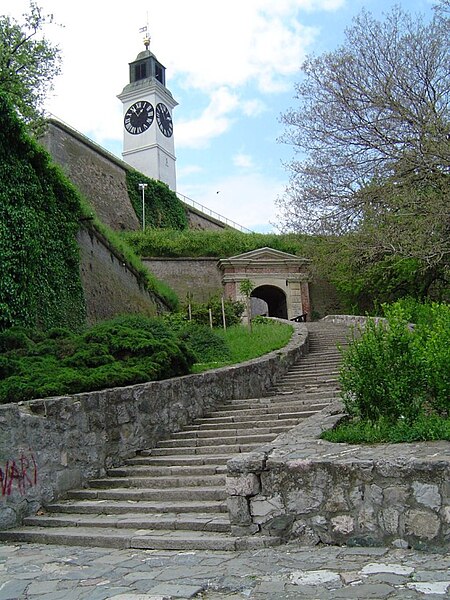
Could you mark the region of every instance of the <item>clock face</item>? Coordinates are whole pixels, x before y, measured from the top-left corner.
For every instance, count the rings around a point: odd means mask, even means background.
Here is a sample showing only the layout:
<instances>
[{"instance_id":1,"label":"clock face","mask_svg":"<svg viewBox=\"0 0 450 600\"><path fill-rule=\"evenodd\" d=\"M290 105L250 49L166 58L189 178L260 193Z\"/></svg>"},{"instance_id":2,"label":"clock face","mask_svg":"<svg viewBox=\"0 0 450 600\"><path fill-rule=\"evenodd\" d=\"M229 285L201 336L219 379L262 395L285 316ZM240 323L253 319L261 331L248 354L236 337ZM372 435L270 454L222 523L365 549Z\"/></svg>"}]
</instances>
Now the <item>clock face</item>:
<instances>
[{"instance_id":1,"label":"clock face","mask_svg":"<svg viewBox=\"0 0 450 600\"><path fill-rule=\"evenodd\" d=\"M172 136L173 132L173 123L171 115L169 110L163 103L158 103L156 106L156 118L159 128L164 135L168 138Z\"/></svg>"},{"instance_id":2,"label":"clock face","mask_svg":"<svg viewBox=\"0 0 450 600\"><path fill-rule=\"evenodd\" d=\"M124 119L124 127L131 135L137 135L144 132L152 125L154 118L154 109L151 103L144 101L138 101L129 108L125 114Z\"/></svg>"}]
</instances>

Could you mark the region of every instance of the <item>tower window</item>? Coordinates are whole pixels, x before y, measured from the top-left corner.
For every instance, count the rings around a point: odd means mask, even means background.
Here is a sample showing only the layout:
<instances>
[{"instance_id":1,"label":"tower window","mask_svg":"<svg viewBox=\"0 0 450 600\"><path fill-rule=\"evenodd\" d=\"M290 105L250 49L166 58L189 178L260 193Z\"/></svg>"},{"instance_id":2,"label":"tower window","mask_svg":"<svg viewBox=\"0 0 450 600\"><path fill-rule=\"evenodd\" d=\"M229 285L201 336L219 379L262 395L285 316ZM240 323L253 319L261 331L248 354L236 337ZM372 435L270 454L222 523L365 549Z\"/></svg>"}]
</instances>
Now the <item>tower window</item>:
<instances>
[{"instance_id":1,"label":"tower window","mask_svg":"<svg viewBox=\"0 0 450 600\"><path fill-rule=\"evenodd\" d=\"M157 63L155 63L155 77L158 81L164 85L165 85L164 76L164 68L160 65Z\"/></svg>"},{"instance_id":2,"label":"tower window","mask_svg":"<svg viewBox=\"0 0 450 600\"><path fill-rule=\"evenodd\" d=\"M147 77L146 63L139 63L134 66L135 72L135 81L143 79Z\"/></svg>"}]
</instances>

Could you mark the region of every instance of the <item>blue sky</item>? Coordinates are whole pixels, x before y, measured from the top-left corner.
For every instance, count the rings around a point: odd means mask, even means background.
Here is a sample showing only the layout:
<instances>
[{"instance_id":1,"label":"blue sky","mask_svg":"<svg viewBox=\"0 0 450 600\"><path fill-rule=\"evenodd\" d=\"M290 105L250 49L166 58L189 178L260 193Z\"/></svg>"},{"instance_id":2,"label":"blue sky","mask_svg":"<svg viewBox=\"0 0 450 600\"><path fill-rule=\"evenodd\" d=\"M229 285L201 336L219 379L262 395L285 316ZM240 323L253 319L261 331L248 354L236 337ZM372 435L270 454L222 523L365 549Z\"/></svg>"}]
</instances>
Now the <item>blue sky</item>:
<instances>
[{"instance_id":1,"label":"blue sky","mask_svg":"<svg viewBox=\"0 0 450 600\"><path fill-rule=\"evenodd\" d=\"M126 3L113 3L109 0L79 0L75 3L56 0L37 0L38 5L64 27L48 26L45 35L61 47L63 62L62 74L56 79L54 90L46 105L48 111L120 157L122 150L122 104L116 97L128 82L128 65L143 48L141 29L148 20L151 39L150 49L166 67L166 84L179 104L174 111L174 136L177 161L177 192L254 231L276 230L277 214L275 199L283 193L288 181L288 173L283 165L294 156L293 149L277 141L284 130L279 122L280 114L295 104L294 83L300 79L300 66L305 56L335 49L344 40L344 30L363 7L378 17L397 3L410 13L431 14L432 0L409 0L401 2L385 0L228 0L224 4L207 0L167 0L163 3L152 0L130 0ZM2 12L20 20L29 3L24 0L1 0Z\"/></svg>"}]
</instances>

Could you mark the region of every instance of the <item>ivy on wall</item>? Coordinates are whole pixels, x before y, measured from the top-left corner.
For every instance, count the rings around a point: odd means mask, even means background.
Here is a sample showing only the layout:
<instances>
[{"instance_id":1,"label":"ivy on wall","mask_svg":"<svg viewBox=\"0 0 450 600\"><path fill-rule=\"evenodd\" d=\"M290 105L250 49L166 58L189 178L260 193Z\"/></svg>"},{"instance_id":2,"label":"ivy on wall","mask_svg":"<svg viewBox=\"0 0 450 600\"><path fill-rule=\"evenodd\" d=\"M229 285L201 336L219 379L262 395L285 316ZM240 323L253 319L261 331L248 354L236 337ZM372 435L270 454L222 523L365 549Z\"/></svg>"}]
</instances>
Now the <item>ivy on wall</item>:
<instances>
[{"instance_id":1,"label":"ivy on wall","mask_svg":"<svg viewBox=\"0 0 450 600\"><path fill-rule=\"evenodd\" d=\"M137 171L131 169L127 171L127 182L128 194L133 207L140 222L142 225L142 193L139 187L139 183L146 183L147 187L145 190L145 224L146 228L159 228L166 229L183 230L188 227L188 221L185 208L175 193L168 186L161 182L147 177Z\"/></svg>"},{"instance_id":2,"label":"ivy on wall","mask_svg":"<svg viewBox=\"0 0 450 600\"><path fill-rule=\"evenodd\" d=\"M5 98L0 93L0 324L0 330L17 324L45 329L62 325L75 329L81 328L85 320L85 300L79 272L79 251L76 239L81 211L78 193L58 168L52 164L49 154L30 137Z\"/></svg>"}]
</instances>

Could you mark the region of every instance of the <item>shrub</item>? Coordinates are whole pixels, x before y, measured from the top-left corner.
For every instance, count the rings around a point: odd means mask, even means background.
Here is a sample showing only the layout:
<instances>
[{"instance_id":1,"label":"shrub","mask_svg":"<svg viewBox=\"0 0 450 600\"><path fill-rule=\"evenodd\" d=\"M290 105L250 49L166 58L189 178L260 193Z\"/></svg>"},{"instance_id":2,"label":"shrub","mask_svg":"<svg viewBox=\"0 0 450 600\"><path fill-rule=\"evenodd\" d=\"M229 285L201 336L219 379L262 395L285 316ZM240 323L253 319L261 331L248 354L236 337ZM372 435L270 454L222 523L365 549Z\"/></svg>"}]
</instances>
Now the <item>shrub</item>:
<instances>
[{"instance_id":1,"label":"shrub","mask_svg":"<svg viewBox=\"0 0 450 600\"><path fill-rule=\"evenodd\" d=\"M355 336L344 356L340 376L343 400L349 416L374 423L383 418L394 421L402 419L409 425L431 411L444 416L449 414L450 378L449 368L450 362L450 311L448 306L435 304L427 310L429 316L425 319L423 310L420 325L412 327L402 301L389 306L384 306L387 323L368 320L365 330L360 332L360 338Z\"/></svg>"},{"instance_id":2,"label":"shrub","mask_svg":"<svg viewBox=\"0 0 450 600\"><path fill-rule=\"evenodd\" d=\"M225 339L215 333L209 326L190 322L180 331L180 337L192 351L196 358L196 362L201 363L223 362L230 359L230 351Z\"/></svg>"},{"instance_id":3,"label":"shrub","mask_svg":"<svg viewBox=\"0 0 450 600\"><path fill-rule=\"evenodd\" d=\"M193 351L183 339L171 330L161 319L130 315L99 323L82 334L72 334L61 329L51 331L47 337L41 335L41 341L32 341L33 332L21 331L19 338L17 333L3 336L3 352L0 356L0 402L14 402L52 395L63 395L117 386L127 385L187 374L196 359ZM17 340L11 347L5 349L5 340Z\"/></svg>"},{"instance_id":4,"label":"shrub","mask_svg":"<svg viewBox=\"0 0 450 600\"><path fill-rule=\"evenodd\" d=\"M206 325L210 325L209 308L212 312L212 319L213 327L222 327L223 325L221 297L215 296L205 303L191 303L191 317L194 322ZM226 323L227 326L232 326L240 323L245 306L242 302L235 302L228 299L224 301L224 308ZM184 306L184 314L188 315L188 307Z\"/></svg>"}]
</instances>

